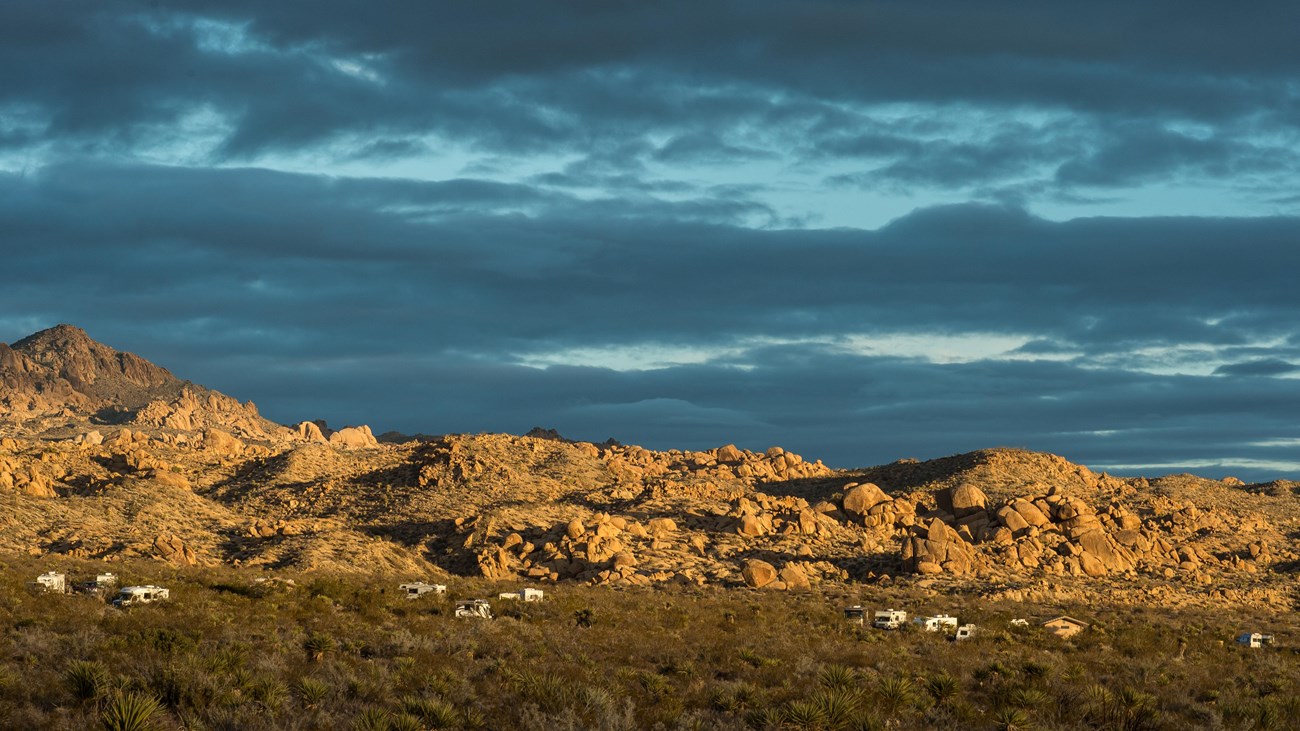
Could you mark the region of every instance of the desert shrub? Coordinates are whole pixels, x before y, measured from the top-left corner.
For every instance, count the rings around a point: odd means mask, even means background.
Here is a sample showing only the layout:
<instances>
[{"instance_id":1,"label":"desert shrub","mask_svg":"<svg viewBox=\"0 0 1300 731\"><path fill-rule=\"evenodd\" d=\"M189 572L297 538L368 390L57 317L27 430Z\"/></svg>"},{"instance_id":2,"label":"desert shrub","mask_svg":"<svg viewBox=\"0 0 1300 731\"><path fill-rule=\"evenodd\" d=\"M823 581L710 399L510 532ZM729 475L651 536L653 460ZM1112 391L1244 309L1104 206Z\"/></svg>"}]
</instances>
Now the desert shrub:
<instances>
[{"instance_id":1,"label":"desert shrub","mask_svg":"<svg viewBox=\"0 0 1300 731\"><path fill-rule=\"evenodd\" d=\"M415 717L424 724L426 728L439 729L452 728L457 725L459 718L455 708L450 704L439 698L418 698L411 696L406 696L401 701L402 710L408 715Z\"/></svg>"},{"instance_id":2,"label":"desert shrub","mask_svg":"<svg viewBox=\"0 0 1300 731\"><path fill-rule=\"evenodd\" d=\"M938 673L932 673L926 676L923 682L924 689L929 694L936 704L944 704L948 702L960 692L960 686L958 681L946 672L946 670Z\"/></svg>"},{"instance_id":3,"label":"desert shrub","mask_svg":"<svg viewBox=\"0 0 1300 731\"><path fill-rule=\"evenodd\" d=\"M817 709L826 728L834 730L845 729L859 716L864 702L863 694L857 689L840 687L821 690L810 697L807 702Z\"/></svg>"},{"instance_id":4,"label":"desert shrub","mask_svg":"<svg viewBox=\"0 0 1300 731\"><path fill-rule=\"evenodd\" d=\"M131 692L117 693L108 699L100 715L100 722L107 731L144 731L153 727L156 719L161 713L162 707L157 700L147 695Z\"/></svg>"},{"instance_id":5,"label":"desert shrub","mask_svg":"<svg viewBox=\"0 0 1300 731\"><path fill-rule=\"evenodd\" d=\"M107 690L109 682L109 674L103 664L96 661L72 661L64 672L65 685L76 700L84 701L95 700Z\"/></svg>"},{"instance_id":6,"label":"desert shrub","mask_svg":"<svg viewBox=\"0 0 1300 731\"><path fill-rule=\"evenodd\" d=\"M413 715L405 713L398 713L391 716L388 722L388 729L391 731L427 731L428 726L419 718Z\"/></svg>"},{"instance_id":7,"label":"desert shrub","mask_svg":"<svg viewBox=\"0 0 1300 731\"><path fill-rule=\"evenodd\" d=\"M998 731L1026 731L1035 728L1030 715L1024 710L1020 708L1004 708L995 712L993 720Z\"/></svg>"},{"instance_id":8,"label":"desert shrub","mask_svg":"<svg viewBox=\"0 0 1300 731\"><path fill-rule=\"evenodd\" d=\"M354 720L352 727L355 731L388 731L391 727L391 717L389 713L383 709L373 708L368 708L361 712Z\"/></svg>"},{"instance_id":9,"label":"desert shrub","mask_svg":"<svg viewBox=\"0 0 1300 731\"><path fill-rule=\"evenodd\" d=\"M832 664L825 667L818 673L818 682L824 688L835 690L845 690L857 688L861 682L856 672L851 668L841 665Z\"/></svg>"},{"instance_id":10,"label":"desert shrub","mask_svg":"<svg viewBox=\"0 0 1300 731\"><path fill-rule=\"evenodd\" d=\"M915 684L909 678L898 676L892 676L881 679L874 690L874 694L879 711L888 718L896 718L917 701L917 693Z\"/></svg>"},{"instance_id":11,"label":"desert shrub","mask_svg":"<svg viewBox=\"0 0 1300 731\"><path fill-rule=\"evenodd\" d=\"M324 701L331 691L330 685L321 680L308 676L300 679L295 688L295 693L303 707L309 709L317 707Z\"/></svg>"},{"instance_id":12,"label":"desert shrub","mask_svg":"<svg viewBox=\"0 0 1300 731\"><path fill-rule=\"evenodd\" d=\"M249 686L249 695L251 699L269 711L278 711L287 701L289 697L289 689L283 682L275 678L261 678L252 682Z\"/></svg>"},{"instance_id":13,"label":"desert shrub","mask_svg":"<svg viewBox=\"0 0 1300 731\"><path fill-rule=\"evenodd\" d=\"M320 632L313 632L303 641L303 648L310 660L314 662L319 662L337 649L337 644L333 637L327 634Z\"/></svg>"}]
</instances>

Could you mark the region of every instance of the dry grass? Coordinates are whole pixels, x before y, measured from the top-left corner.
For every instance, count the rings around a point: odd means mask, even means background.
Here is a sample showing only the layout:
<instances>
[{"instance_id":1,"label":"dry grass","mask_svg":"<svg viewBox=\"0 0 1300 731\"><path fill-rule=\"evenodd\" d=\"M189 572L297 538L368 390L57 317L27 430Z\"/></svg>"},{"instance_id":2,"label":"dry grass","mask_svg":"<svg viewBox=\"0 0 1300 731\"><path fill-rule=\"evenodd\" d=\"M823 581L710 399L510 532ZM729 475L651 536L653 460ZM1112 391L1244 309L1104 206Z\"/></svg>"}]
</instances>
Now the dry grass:
<instances>
[{"instance_id":1,"label":"dry grass","mask_svg":"<svg viewBox=\"0 0 1300 731\"><path fill-rule=\"evenodd\" d=\"M150 722L161 729L385 728L685 729L689 728L950 729L1017 728L1064 729L1285 728L1299 714L1300 658L1286 645L1300 635L1261 616L1225 626L1211 613L1021 605L981 606L971 598L930 596L918 590L871 589L851 597L712 590L613 590L572 586L551 588L543 604L497 604L495 621L455 620L449 609L456 598L493 595L502 587L474 580L455 581L447 597L408 601L395 590L398 579L296 576L297 589L254 586L251 574L227 569L159 573L156 563L117 567L127 580L163 583L173 589L171 603L119 611L86 597L31 594L25 584L42 566L16 559L0 572L0 621L5 651L0 661L0 728L97 728L120 698L152 698L162 706ZM915 631L886 633L844 624L838 611L848 598L930 612L951 610L987 628L982 637L960 644ZM1094 628L1070 643L1050 640L1035 630L1010 631L1010 616L1047 616L1062 611L1094 620ZM1279 648L1248 652L1230 641L1240 626L1263 626L1279 634Z\"/></svg>"}]
</instances>

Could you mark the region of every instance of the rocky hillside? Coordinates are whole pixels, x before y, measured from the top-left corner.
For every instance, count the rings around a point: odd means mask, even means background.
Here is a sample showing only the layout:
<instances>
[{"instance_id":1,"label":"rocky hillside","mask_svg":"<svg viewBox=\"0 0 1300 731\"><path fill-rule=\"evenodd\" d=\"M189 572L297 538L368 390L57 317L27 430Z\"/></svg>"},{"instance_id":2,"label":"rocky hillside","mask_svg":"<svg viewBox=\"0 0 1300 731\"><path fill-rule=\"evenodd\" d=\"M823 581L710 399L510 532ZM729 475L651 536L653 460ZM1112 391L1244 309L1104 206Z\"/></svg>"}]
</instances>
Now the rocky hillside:
<instances>
[{"instance_id":1,"label":"rocky hillside","mask_svg":"<svg viewBox=\"0 0 1300 731\"><path fill-rule=\"evenodd\" d=\"M231 431L247 438L268 439L282 435L278 426L260 417L255 406L177 378L165 369L131 353L119 351L91 339L84 330L68 325L58 325L8 345L0 344L0 413L9 434L51 432L51 436L67 435L69 426L130 424L182 432L214 428Z\"/></svg>"},{"instance_id":2,"label":"rocky hillside","mask_svg":"<svg viewBox=\"0 0 1300 731\"><path fill-rule=\"evenodd\" d=\"M264 422L252 406L185 382L146 361L96 345L77 330L60 327L0 350L5 385L0 444L0 487L9 508L0 515L0 551L106 560L153 559L191 565L225 563L284 570L392 572L408 576L452 573L515 581L632 585L675 583L799 590L857 582L912 584L1010 599L1085 599L1104 596L1115 602L1294 605L1300 485L1281 481L1260 485L1177 476L1134 480L1098 474L1053 455L1003 449L840 472L777 447L757 453L728 445L704 451L651 451L641 447L568 441L545 429L532 436L452 435L380 444L365 426L334 431L308 421L292 429Z\"/></svg>"}]
</instances>

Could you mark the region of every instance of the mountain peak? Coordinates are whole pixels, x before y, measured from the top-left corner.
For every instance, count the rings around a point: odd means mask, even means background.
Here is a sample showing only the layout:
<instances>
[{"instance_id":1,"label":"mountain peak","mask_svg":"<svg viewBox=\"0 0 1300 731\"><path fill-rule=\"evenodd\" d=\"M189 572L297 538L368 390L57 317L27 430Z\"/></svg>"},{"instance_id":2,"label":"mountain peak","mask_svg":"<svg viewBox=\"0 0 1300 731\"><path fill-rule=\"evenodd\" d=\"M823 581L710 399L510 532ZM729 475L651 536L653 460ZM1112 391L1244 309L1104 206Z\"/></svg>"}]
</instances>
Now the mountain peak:
<instances>
[{"instance_id":1,"label":"mountain peak","mask_svg":"<svg viewBox=\"0 0 1300 731\"><path fill-rule=\"evenodd\" d=\"M76 390L96 400L112 401L129 408L138 408L154 394L148 393L162 387L173 391L181 382L165 369L131 353L121 352L94 340L81 328L67 324L60 324L17 341L12 347L34 363L50 369L53 375L65 380Z\"/></svg>"},{"instance_id":2,"label":"mountain peak","mask_svg":"<svg viewBox=\"0 0 1300 731\"><path fill-rule=\"evenodd\" d=\"M79 415L95 423L126 423L186 431L215 427L251 436L263 436L276 426L261 418L252 404L241 404L235 399L177 378L171 372L133 353L119 351L92 339L83 329L69 324L60 324L25 337L0 352L0 415L56 416L66 422L66 417Z\"/></svg>"}]
</instances>

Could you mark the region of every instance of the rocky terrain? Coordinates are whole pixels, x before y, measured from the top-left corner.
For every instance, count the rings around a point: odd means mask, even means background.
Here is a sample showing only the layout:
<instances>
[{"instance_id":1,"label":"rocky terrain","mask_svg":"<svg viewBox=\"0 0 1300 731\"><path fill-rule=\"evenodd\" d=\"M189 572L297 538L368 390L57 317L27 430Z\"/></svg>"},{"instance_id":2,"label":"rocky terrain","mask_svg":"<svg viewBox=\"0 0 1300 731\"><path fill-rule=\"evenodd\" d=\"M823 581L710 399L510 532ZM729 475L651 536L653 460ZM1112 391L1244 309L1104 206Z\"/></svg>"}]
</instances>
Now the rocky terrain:
<instances>
[{"instance_id":1,"label":"rocky terrain","mask_svg":"<svg viewBox=\"0 0 1300 731\"><path fill-rule=\"evenodd\" d=\"M573 442L542 428L528 435L452 435L380 442L364 425L333 431L319 421L284 427L263 419L253 405L182 380L137 356L96 343L76 327L60 326L0 348L0 496L0 552L109 560L148 558L185 565L233 564L267 569L473 575L487 578L632 586L664 583L800 590L845 582L906 583L1009 600L1085 600L1100 596L1116 603L1213 606L1221 603L1294 606L1300 484L1282 481L1253 485L1181 475L1147 479L1101 475L1052 455L1002 449L842 472L774 446L760 453L726 445L705 451L653 451L634 446Z\"/></svg>"}]
</instances>

